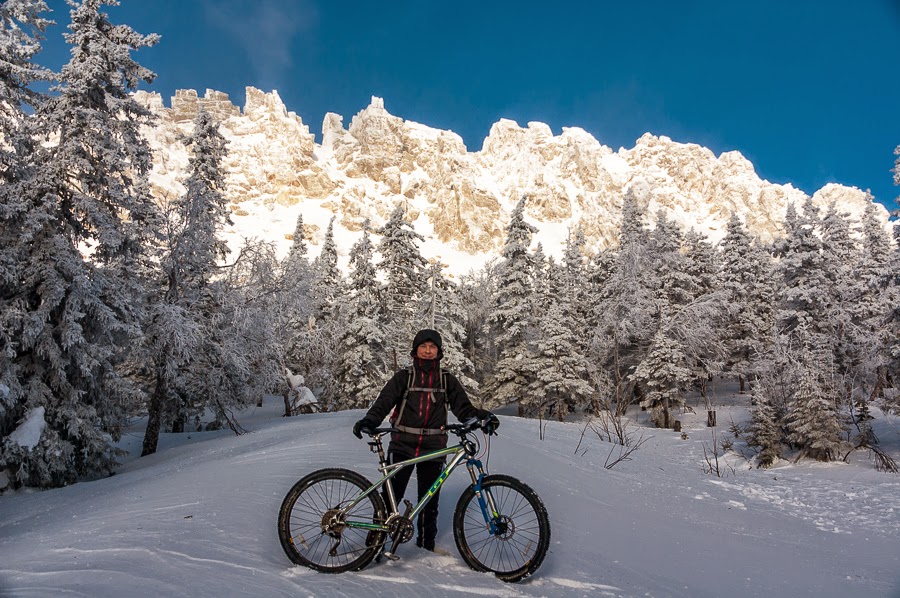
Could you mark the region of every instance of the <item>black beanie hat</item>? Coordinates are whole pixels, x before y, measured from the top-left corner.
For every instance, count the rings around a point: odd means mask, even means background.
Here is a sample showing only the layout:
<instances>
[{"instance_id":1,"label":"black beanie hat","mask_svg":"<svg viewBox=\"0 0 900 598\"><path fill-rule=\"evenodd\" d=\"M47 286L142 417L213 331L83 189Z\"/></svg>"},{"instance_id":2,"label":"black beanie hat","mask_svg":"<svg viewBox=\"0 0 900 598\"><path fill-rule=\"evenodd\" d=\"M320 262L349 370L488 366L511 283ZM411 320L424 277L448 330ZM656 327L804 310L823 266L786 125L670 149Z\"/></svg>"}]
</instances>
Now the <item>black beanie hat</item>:
<instances>
[{"instance_id":1,"label":"black beanie hat","mask_svg":"<svg viewBox=\"0 0 900 598\"><path fill-rule=\"evenodd\" d=\"M430 329L423 329L416 334L413 341L411 356L415 357L418 346L427 341L433 342L438 348L438 352L437 359L441 359L443 355L442 348L442 339L440 335L437 331Z\"/></svg>"}]
</instances>

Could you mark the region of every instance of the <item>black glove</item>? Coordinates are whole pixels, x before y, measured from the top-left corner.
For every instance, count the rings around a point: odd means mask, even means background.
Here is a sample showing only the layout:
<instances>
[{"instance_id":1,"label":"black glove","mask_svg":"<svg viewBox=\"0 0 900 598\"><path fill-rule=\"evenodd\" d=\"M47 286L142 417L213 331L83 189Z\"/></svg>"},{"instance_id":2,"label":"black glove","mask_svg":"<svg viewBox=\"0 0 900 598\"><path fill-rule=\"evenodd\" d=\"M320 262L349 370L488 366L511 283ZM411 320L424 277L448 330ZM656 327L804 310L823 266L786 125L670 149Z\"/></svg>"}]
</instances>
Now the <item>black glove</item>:
<instances>
[{"instance_id":1,"label":"black glove","mask_svg":"<svg viewBox=\"0 0 900 598\"><path fill-rule=\"evenodd\" d=\"M492 435L496 433L497 428L499 428L500 422L496 415L487 411L482 418L482 422L481 426L483 431L488 435Z\"/></svg>"},{"instance_id":2,"label":"black glove","mask_svg":"<svg viewBox=\"0 0 900 598\"><path fill-rule=\"evenodd\" d=\"M364 418L356 422L353 427L352 431L355 436L360 439L362 438L362 433L364 432L370 434L373 429L373 427L370 421Z\"/></svg>"}]
</instances>

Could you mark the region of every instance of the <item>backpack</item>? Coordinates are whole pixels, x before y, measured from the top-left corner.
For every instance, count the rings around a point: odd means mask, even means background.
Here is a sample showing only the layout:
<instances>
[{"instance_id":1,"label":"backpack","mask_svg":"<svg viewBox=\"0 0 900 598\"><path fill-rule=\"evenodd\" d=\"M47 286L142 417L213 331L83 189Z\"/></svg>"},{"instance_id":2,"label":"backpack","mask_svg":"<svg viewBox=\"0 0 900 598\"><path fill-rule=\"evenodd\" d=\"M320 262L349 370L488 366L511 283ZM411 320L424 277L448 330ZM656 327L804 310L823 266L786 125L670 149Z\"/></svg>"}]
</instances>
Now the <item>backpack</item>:
<instances>
[{"instance_id":1,"label":"backpack","mask_svg":"<svg viewBox=\"0 0 900 598\"><path fill-rule=\"evenodd\" d=\"M395 406L394 412L390 418L392 425L400 431L417 435L445 435L446 433L443 429L427 428L414 428L398 424L406 407L409 392L429 392L433 403L439 402L434 395L439 394L443 396L442 406L447 410L446 397L447 378L448 373L443 371L438 365L440 384L440 388L423 388L413 386L415 375L415 370L413 365L408 366L408 381L399 403L399 408Z\"/></svg>"}]
</instances>

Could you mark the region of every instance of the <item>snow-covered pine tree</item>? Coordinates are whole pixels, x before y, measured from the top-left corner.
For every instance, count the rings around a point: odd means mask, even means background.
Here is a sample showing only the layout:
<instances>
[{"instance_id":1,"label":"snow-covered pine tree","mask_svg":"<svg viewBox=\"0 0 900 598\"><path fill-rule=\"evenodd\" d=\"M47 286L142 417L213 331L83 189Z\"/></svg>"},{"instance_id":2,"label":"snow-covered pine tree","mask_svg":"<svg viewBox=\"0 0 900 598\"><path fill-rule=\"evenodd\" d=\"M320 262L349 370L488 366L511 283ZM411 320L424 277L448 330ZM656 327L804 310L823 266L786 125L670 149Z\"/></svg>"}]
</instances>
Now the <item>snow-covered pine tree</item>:
<instances>
[{"instance_id":1,"label":"snow-covered pine tree","mask_svg":"<svg viewBox=\"0 0 900 598\"><path fill-rule=\"evenodd\" d=\"M591 312L590 298L591 292L590 286L591 282L588 272L588 261L584 253L586 242L582 227L578 226L574 231L568 231L563 259L564 275L564 289L565 301L578 327L573 331L581 336L582 346L586 345L590 335L590 331L587 325Z\"/></svg>"},{"instance_id":2,"label":"snow-covered pine tree","mask_svg":"<svg viewBox=\"0 0 900 598\"><path fill-rule=\"evenodd\" d=\"M663 313L670 315L674 313L680 305L687 303L691 297L691 283L685 271L685 258L681 252L681 248L684 236L680 227L677 223L670 221L664 211L660 210L657 214L656 228L650 232L648 240L648 253L655 275L655 280L658 284L657 293L662 302Z\"/></svg>"},{"instance_id":3,"label":"snow-covered pine tree","mask_svg":"<svg viewBox=\"0 0 900 598\"><path fill-rule=\"evenodd\" d=\"M186 140L190 155L184 194L168 205L166 234L155 287L151 292L148 322L145 332L147 356L142 361L153 364L150 400L148 407L148 421L143 442L142 455L155 454L161 429L170 423L174 432L183 431L185 421L191 411L205 407L205 403L189 397L187 388L192 377L190 370L198 361L196 357L202 346L220 352L222 347L206 347L212 334L209 329L212 309L210 287L217 272L218 264L228 254L228 246L216 236L222 226L230 223L224 189L222 162L227 155L226 142L213 118L201 107L194 121L192 131ZM204 396L213 396L218 389L201 391Z\"/></svg>"},{"instance_id":4,"label":"snow-covered pine tree","mask_svg":"<svg viewBox=\"0 0 900 598\"><path fill-rule=\"evenodd\" d=\"M299 349L305 346L305 340L315 321L314 314L315 294L313 290L315 283L315 271L308 259L303 216L301 212L297 219L291 246L287 255L280 263L279 288L275 296L275 327L282 346L284 364L286 376L303 375L305 379L308 374L304 365L307 351ZM286 409L286 414L290 414L289 405Z\"/></svg>"},{"instance_id":5,"label":"snow-covered pine tree","mask_svg":"<svg viewBox=\"0 0 900 598\"><path fill-rule=\"evenodd\" d=\"M784 241L783 252L777 270L780 291L777 321L781 333L788 333L799 327L803 327L809 340L819 346L826 342L828 327L827 321L828 285L823 268L824 260L822 253L821 222L818 209L808 196L804 204L802 214L792 219L790 215L793 210L789 209L785 222L788 235Z\"/></svg>"},{"instance_id":6,"label":"snow-covered pine tree","mask_svg":"<svg viewBox=\"0 0 900 598\"><path fill-rule=\"evenodd\" d=\"M895 381L900 380L900 224L895 224L893 228L894 248L890 264L890 280L887 291L887 302L888 310L885 323L886 337L885 350L888 360L886 375ZM900 412L900 393L895 392L892 397L886 397L889 408ZM899 175L900 165L895 171L895 182Z\"/></svg>"},{"instance_id":7,"label":"snow-covered pine tree","mask_svg":"<svg viewBox=\"0 0 900 598\"><path fill-rule=\"evenodd\" d=\"M491 260L481 270L471 272L461 278L454 294L464 315L458 320L464 324L465 330L462 336L465 340L464 350L466 357L474 367L472 378L482 386L497 361L497 349L492 337L487 332L487 320L492 308L492 299L495 294L496 277L494 273L496 268L496 260ZM480 402L483 395L479 392L477 396Z\"/></svg>"},{"instance_id":8,"label":"snow-covered pine tree","mask_svg":"<svg viewBox=\"0 0 900 598\"><path fill-rule=\"evenodd\" d=\"M16 479L16 465L28 460L30 467L43 469L25 474L37 485L37 480L68 476L69 456L44 462L39 456L27 454L34 449L39 452L47 447L24 447L10 440L10 434L22 423L43 421L45 410L42 406L27 407L27 389L21 385L27 378L28 359L19 359L22 330L29 308L21 295L25 267L29 263L33 234L44 226L41 207L33 205L42 198L21 193L23 184L35 176L33 156L40 148L34 119L26 117L26 111L35 111L45 97L28 87L35 81L50 80L53 75L32 61L40 49L46 28L50 23L43 15L48 9L44 1L26 0L8 0L0 4L0 137L4 141L0 146L0 477L13 480L14 486L24 482ZM6 467L10 469L9 474L3 474Z\"/></svg>"},{"instance_id":9,"label":"snow-covered pine tree","mask_svg":"<svg viewBox=\"0 0 900 598\"><path fill-rule=\"evenodd\" d=\"M438 330L442 336L444 357L441 362L442 368L453 373L474 398L477 394L479 385L475 378L475 367L464 348L467 337L467 311L458 285L442 275L442 264L438 261L431 263L426 271L428 284L421 302L419 321L422 326Z\"/></svg>"},{"instance_id":10,"label":"snow-covered pine tree","mask_svg":"<svg viewBox=\"0 0 900 598\"><path fill-rule=\"evenodd\" d=\"M532 280L532 292L534 297L533 308L533 315L535 320L542 318L548 312L549 308L561 286L562 282L560 274L553 260L552 256L548 256L544 251L542 243L538 242L531 256Z\"/></svg>"},{"instance_id":11,"label":"snow-covered pine tree","mask_svg":"<svg viewBox=\"0 0 900 598\"><path fill-rule=\"evenodd\" d=\"M368 219L363 223L363 235L351 248L349 265L350 269L347 305L346 324L339 342L336 377L337 386L336 407L342 409L364 408L370 405L386 381L390 371L385 339L385 326L379 294L380 290L373 261L374 247L371 239Z\"/></svg>"},{"instance_id":12,"label":"snow-covered pine tree","mask_svg":"<svg viewBox=\"0 0 900 598\"><path fill-rule=\"evenodd\" d=\"M0 136L4 141L0 146L0 186L7 192L0 192L0 292L0 384L7 391L0 393L0 438L6 437L16 426L16 420L23 415L15 406L22 393L19 383L19 375L14 369L17 342L11 335L12 330L18 328L17 320L21 312L14 307L21 279L21 270L27 254L27 246L17 242L22 235L28 236L34 226L40 226L40 221L27 222L25 216L31 212L18 193L12 192L17 185L33 176L29 158L38 144L25 110L35 110L45 97L28 87L35 81L50 79L52 74L31 61L41 48L41 42L49 21L42 16L48 9L43 0L8 0L0 4Z\"/></svg>"},{"instance_id":13,"label":"snow-covered pine tree","mask_svg":"<svg viewBox=\"0 0 900 598\"><path fill-rule=\"evenodd\" d=\"M772 262L769 254L750 238L738 216L733 213L727 225L727 232L720 244L722 269L721 274L721 288L727 293L727 303L733 307L724 326L723 335L726 358L725 368L738 376L742 393L748 379L757 378L761 373L754 365L770 348L774 324L774 299L775 291L772 279Z\"/></svg>"},{"instance_id":14,"label":"snow-covered pine tree","mask_svg":"<svg viewBox=\"0 0 900 598\"><path fill-rule=\"evenodd\" d=\"M721 268L719 256L715 249L709 242L707 237L692 228L685 234L683 244L685 261L684 270L688 284L688 295L691 300L714 291L719 287Z\"/></svg>"},{"instance_id":15,"label":"snow-covered pine tree","mask_svg":"<svg viewBox=\"0 0 900 598\"><path fill-rule=\"evenodd\" d=\"M685 235L683 243L684 248L683 277L687 303L679 308L673 319L673 324L679 324L670 328L674 338L679 339L693 374L692 384L699 389L709 411L712 407L708 393L709 383L723 370L726 351L723 334L724 324L727 320L728 294L717 288L720 269L718 255L705 236L691 228Z\"/></svg>"},{"instance_id":16,"label":"snow-covered pine tree","mask_svg":"<svg viewBox=\"0 0 900 598\"><path fill-rule=\"evenodd\" d=\"M879 397L888 383L888 364L891 360L891 346L896 343L897 336L890 327L891 315L897 307L897 295L891 271L892 267L891 239L877 215L874 200L869 196L862 220L862 238L860 255L856 270L856 279L860 288L857 307L860 319L857 342L862 350L861 360L865 371L862 377L870 383L868 393L871 398Z\"/></svg>"},{"instance_id":17,"label":"snow-covered pine tree","mask_svg":"<svg viewBox=\"0 0 900 598\"><path fill-rule=\"evenodd\" d=\"M828 356L826 352L803 348L797 363L799 370L788 411L785 417L785 426L788 431L788 441L800 450L799 458L806 457L822 461L831 461L838 457L842 451L848 448L847 442L843 439L844 430L837 407L837 397L828 375L830 369L827 365ZM809 340L799 342L800 347L811 347ZM804 330L798 330L800 337L804 334Z\"/></svg>"},{"instance_id":18,"label":"snow-covered pine tree","mask_svg":"<svg viewBox=\"0 0 900 598\"><path fill-rule=\"evenodd\" d=\"M660 312L660 300L657 295L658 284L648 254L649 235L643 224L644 214L637 201L633 189L629 188L623 199L622 220L620 230L620 245L610 274L600 294L600 298L594 310L594 335L591 345L599 366L607 374L613 385L617 414L622 415L639 393L631 374L646 355L659 326Z\"/></svg>"},{"instance_id":19,"label":"snow-covered pine tree","mask_svg":"<svg viewBox=\"0 0 900 598\"><path fill-rule=\"evenodd\" d=\"M308 247L306 241L306 231L303 219L303 215L301 211L298 215L295 226L295 230L292 234L292 243L287 257L292 259L307 260Z\"/></svg>"},{"instance_id":20,"label":"snow-covered pine tree","mask_svg":"<svg viewBox=\"0 0 900 598\"><path fill-rule=\"evenodd\" d=\"M574 335L575 322L565 304L567 299L561 298L552 303L546 315L538 324L542 337L537 341L533 357L529 360L530 380L527 390L520 401L520 406L524 407L527 415L542 418L554 417L563 422L566 415L593 403L594 390L588 381L589 373L588 355L582 349Z\"/></svg>"},{"instance_id":21,"label":"snow-covered pine tree","mask_svg":"<svg viewBox=\"0 0 900 598\"><path fill-rule=\"evenodd\" d=\"M872 352L867 346L874 348L871 335L863 332L861 325L864 320L861 301L864 295L865 283L856 275L859 259L857 245L851 236L851 224L848 214L838 211L836 204L831 202L822 221L823 269L828 286L827 325L834 369L836 389L844 405L849 403L855 385L862 383L868 375L862 364Z\"/></svg>"},{"instance_id":22,"label":"snow-covered pine tree","mask_svg":"<svg viewBox=\"0 0 900 598\"><path fill-rule=\"evenodd\" d=\"M199 426L198 414L203 407L212 410L217 419L206 428L228 425L236 434L243 431L231 411L258 404L263 394L271 391L284 378L280 359L282 350L274 328L274 310L270 303L279 288L279 269L274 244L252 241L245 242L234 262L223 268L223 274L209 285L207 319L201 343L187 373L186 392L195 426Z\"/></svg>"},{"instance_id":23,"label":"snow-covered pine tree","mask_svg":"<svg viewBox=\"0 0 900 598\"><path fill-rule=\"evenodd\" d=\"M602 291L614 271L617 253L617 248L602 248L589 261L585 269L587 280L586 288L588 293L585 299L584 311L586 319L586 329L589 333L588 343L593 339L593 331L598 325L598 305L602 296Z\"/></svg>"},{"instance_id":24,"label":"snow-covered pine tree","mask_svg":"<svg viewBox=\"0 0 900 598\"><path fill-rule=\"evenodd\" d=\"M58 142L35 148L28 158L33 169L0 192L18 202L22 226L13 246L4 246L21 260L17 293L3 307L6 332L16 345L13 367L16 377L15 416L42 411L45 426L38 445L21 451L4 442L0 466L13 471L17 483L46 487L66 484L83 475L98 475L112 470L117 452L111 447L142 396L118 371L125 345L138 336L141 273L147 266L143 253L149 237L159 232L158 212L146 181L152 160L139 126L149 121L150 113L129 95L142 81L151 82L155 75L134 61L130 52L156 43L157 36L141 36L125 25L114 26L100 10L101 0L85 0L79 4L72 3L70 31L64 38L72 47L70 60L62 69L52 96L38 106L31 122L39 138Z\"/></svg>"},{"instance_id":25,"label":"snow-covered pine tree","mask_svg":"<svg viewBox=\"0 0 900 598\"><path fill-rule=\"evenodd\" d=\"M782 456L783 446L781 424L781 417L767 397L763 387L757 386L753 392L754 398L751 408L751 423L748 429L748 444L759 449L756 458L758 467L768 468L775 464Z\"/></svg>"},{"instance_id":26,"label":"snow-covered pine tree","mask_svg":"<svg viewBox=\"0 0 900 598\"><path fill-rule=\"evenodd\" d=\"M320 407L327 410L337 409L336 383L335 379L338 354L338 342L344 331L345 321L342 310L342 304L345 293L345 283L338 267L337 247L334 238L334 216L329 222L320 252L312 264L313 275L312 294L313 301L312 316L305 328L301 328L293 345L286 348L289 363L293 371L299 372L305 377L307 384L315 393L319 400Z\"/></svg>"},{"instance_id":27,"label":"snow-covered pine tree","mask_svg":"<svg viewBox=\"0 0 900 598\"><path fill-rule=\"evenodd\" d=\"M661 326L653 338L651 346L645 358L639 363L631 377L646 391L640 405L649 410L651 419L658 428L671 428L675 421L671 411L684 405L683 391L694 378L688 359L684 352L682 343L670 336L666 326Z\"/></svg>"},{"instance_id":28,"label":"snow-covered pine tree","mask_svg":"<svg viewBox=\"0 0 900 598\"><path fill-rule=\"evenodd\" d=\"M42 16L49 10L44 0L5 0L0 6L0 131L5 142L0 149L0 176L5 179L15 174L9 170L22 168L19 158L28 154L35 141L29 130L24 130L27 126L26 110L32 111L38 108L45 96L32 88L31 84L37 81L49 81L53 77L51 72L33 62L34 57L40 50L46 28L53 22Z\"/></svg>"},{"instance_id":29,"label":"snow-covered pine tree","mask_svg":"<svg viewBox=\"0 0 900 598\"><path fill-rule=\"evenodd\" d=\"M389 331L387 342L389 350L397 355L398 366L402 366L407 359L411 340L416 331L416 318L419 302L425 291L425 283L423 273L427 265L419 250L418 243L425 239L415 231L406 219L403 203L397 205L384 225L377 231L382 237L377 247L381 259L376 268L383 274L384 286L382 298Z\"/></svg>"},{"instance_id":30,"label":"snow-covered pine tree","mask_svg":"<svg viewBox=\"0 0 900 598\"><path fill-rule=\"evenodd\" d=\"M337 321L339 317L340 303L344 293L344 282L338 266L337 247L334 238L334 225L335 217L332 217L328 224L320 253L314 260L316 305L315 317L317 325L326 325Z\"/></svg>"},{"instance_id":31,"label":"snow-covered pine tree","mask_svg":"<svg viewBox=\"0 0 900 598\"><path fill-rule=\"evenodd\" d=\"M485 404L491 408L512 402L525 400L531 380L531 349L527 332L532 324L533 302L532 258L528 252L532 236L538 229L524 220L527 196L523 196L517 203L507 227L507 237L497 269L497 283L492 309L487 320L488 334L492 336L499 352L499 359L485 387Z\"/></svg>"}]
</instances>

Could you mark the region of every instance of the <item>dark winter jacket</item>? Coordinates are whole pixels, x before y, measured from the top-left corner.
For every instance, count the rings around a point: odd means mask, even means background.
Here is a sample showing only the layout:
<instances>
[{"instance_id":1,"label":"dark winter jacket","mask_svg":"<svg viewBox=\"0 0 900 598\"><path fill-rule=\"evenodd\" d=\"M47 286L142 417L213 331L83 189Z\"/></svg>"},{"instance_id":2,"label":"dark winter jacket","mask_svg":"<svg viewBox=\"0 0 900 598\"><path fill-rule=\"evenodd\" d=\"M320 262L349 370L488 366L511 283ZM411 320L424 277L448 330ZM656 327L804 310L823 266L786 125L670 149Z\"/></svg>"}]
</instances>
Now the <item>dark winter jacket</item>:
<instances>
[{"instance_id":1,"label":"dark winter jacket","mask_svg":"<svg viewBox=\"0 0 900 598\"><path fill-rule=\"evenodd\" d=\"M389 451L412 457L447 446L447 435L426 432L438 430L448 422L448 407L460 422L474 417L485 418L489 412L472 406L463 387L456 377L438 367L439 361L435 361L432 368L426 368L430 363L424 362L424 370L416 359L412 387L441 389L443 376L445 385L444 392L409 391L403 411L399 413L404 392L410 387L410 369L398 370L384 387L364 418L371 428L378 427L390 412L392 424L427 431L423 433L400 432L392 434ZM402 419L394 421L398 414Z\"/></svg>"}]
</instances>

